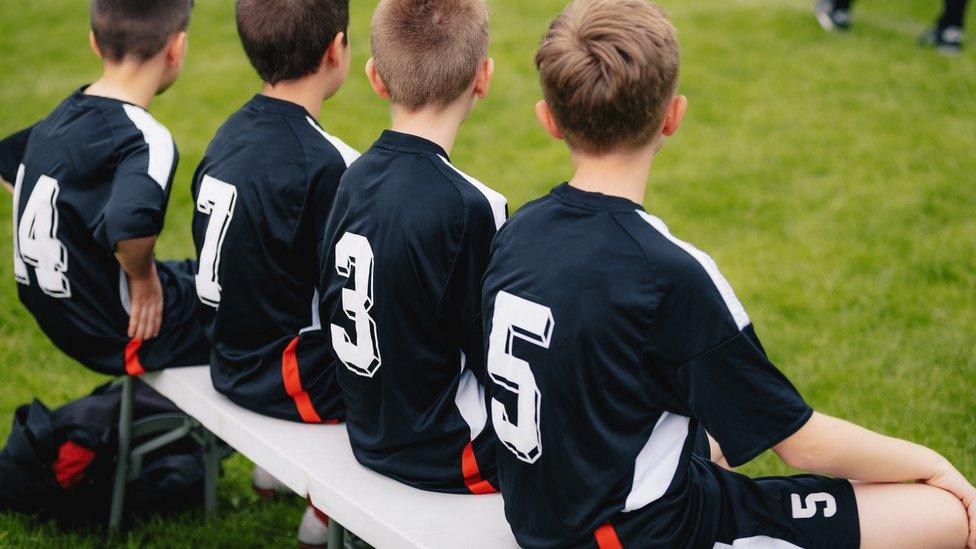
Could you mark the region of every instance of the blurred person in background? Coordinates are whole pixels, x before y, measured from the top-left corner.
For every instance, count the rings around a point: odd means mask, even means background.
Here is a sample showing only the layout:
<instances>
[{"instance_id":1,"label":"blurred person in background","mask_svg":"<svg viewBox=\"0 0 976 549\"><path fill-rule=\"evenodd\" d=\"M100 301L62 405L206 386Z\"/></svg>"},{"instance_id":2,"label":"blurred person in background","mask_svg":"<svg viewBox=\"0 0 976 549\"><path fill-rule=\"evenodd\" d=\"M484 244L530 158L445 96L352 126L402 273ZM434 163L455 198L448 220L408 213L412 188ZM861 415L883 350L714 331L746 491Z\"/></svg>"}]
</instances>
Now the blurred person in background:
<instances>
[{"instance_id":1,"label":"blurred person in background","mask_svg":"<svg viewBox=\"0 0 976 549\"><path fill-rule=\"evenodd\" d=\"M965 13L969 0L944 0L944 5L942 13L936 21L934 26L925 31L919 38L919 44L927 46L935 46L941 53L953 55L958 54L961 50L963 42L963 30ZM818 22L826 31L841 30L847 30L851 24L851 18L850 11L853 0L818 0L815 6L815 14Z\"/></svg>"}]
</instances>

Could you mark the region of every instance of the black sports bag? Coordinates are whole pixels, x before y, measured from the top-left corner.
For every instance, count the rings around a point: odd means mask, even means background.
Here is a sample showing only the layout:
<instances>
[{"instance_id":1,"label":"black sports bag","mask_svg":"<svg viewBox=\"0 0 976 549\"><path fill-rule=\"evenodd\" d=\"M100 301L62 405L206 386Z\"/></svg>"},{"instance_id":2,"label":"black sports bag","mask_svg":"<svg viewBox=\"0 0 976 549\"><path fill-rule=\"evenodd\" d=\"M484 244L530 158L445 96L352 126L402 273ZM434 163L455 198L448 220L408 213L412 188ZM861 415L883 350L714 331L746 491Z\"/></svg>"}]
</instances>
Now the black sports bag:
<instances>
[{"instance_id":1,"label":"black sports bag","mask_svg":"<svg viewBox=\"0 0 976 549\"><path fill-rule=\"evenodd\" d=\"M121 398L121 385L105 384L91 394L52 411L37 400L16 410L7 444L0 454L0 509L56 518L62 526L88 526L105 524L109 513L117 452L118 423ZM200 445L187 437L146 455L139 476L127 485L125 508L127 517L154 512L172 512L202 503L204 470ZM174 414L180 411L172 402L137 380L134 391L133 421L161 414ZM133 448L142 441L134 439Z\"/></svg>"}]
</instances>

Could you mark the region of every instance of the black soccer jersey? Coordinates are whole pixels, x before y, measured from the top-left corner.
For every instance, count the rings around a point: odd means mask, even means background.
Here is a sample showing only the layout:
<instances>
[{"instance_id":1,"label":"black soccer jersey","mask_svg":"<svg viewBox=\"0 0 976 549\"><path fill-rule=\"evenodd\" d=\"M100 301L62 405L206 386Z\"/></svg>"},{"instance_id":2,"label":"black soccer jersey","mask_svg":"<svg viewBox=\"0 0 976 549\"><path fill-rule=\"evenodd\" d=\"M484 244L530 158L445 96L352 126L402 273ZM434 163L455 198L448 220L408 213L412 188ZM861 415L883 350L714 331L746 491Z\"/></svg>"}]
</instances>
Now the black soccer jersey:
<instances>
[{"instance_id":1,"label":"black soccer jersey","mask_svg":"<svg viewBox=\"0 0 976 549\"><path fill-rule=\"evenodd\" d=\"M38 125L5 141L0 156L0 173L5 179L14 171L14 268L20 299L54 343L68 354L93 370L111 374L136 373L168 367L190 365L207 355L205 340L193 315L193 300L185 300L191 266L187 264L157 264L164 292L164 317L160 336L146 343L127 339L129 297L127 279L113 254L119 241L159 235L161 231L178 154L170 132L141 107L109 98L84 95L83 89L74 93Z\"/></svg>"},{"instance_id":2,"label":"black soccer jersey","mask_svg":"<svg viewBox=\"0 0 976 549\"><path fill-rule=\"evenodd\" d=\"M499 483L505 497L506 515L520 544L527 547L613 546L612 523L639 510L650 509L639 546L711 546L716 540L719 482L703 480L701 469L690 465L699 422L719 441L731 465L739 466L797 431L813 413L787 379L770 363L739 300L710 257L672 235L663 222L626 199L586 192L564 184L547 196L524 207L496 236L484 290L484 312L491 419L499 440Z\"/></svg>"},{"instance_id":3,"label":"black soccer jersey","mask_svg":"<svg viewBox=\"0 0 976 549\"><path fill-rule=\"evenodd\" d=\"M318 261L322 232L342 174L359 153L325 132L301 105L259 94L240 109L219 129L194 177L193 192L196 202L193 230L199 258L199 272L195 281L202 306L200 314L213 345L211 369L215 387L240 405L270 416L312 423L333 422L345 416L336 382L329 346L319 324L317 303Z\"/></svg>"},{"instance_id":4,"label":"black soccer jersey","mask_svg":"<svg viewBox=\"0 0 976 549\"><path fill-rule=\"evenodd\" d=\"M487 424L480 310L481 283L493 235L506 217L505 198L454 168L441 146L415 136L388 131L344 174L326 230L322 269L322 319L330 328L332 345L338 358L337 373L348 410L347 425L354 453L361 463L386 475L419 488L454 493L484 493L494 491L495 461L493 433Z\"/></svg>"}]
</instances>

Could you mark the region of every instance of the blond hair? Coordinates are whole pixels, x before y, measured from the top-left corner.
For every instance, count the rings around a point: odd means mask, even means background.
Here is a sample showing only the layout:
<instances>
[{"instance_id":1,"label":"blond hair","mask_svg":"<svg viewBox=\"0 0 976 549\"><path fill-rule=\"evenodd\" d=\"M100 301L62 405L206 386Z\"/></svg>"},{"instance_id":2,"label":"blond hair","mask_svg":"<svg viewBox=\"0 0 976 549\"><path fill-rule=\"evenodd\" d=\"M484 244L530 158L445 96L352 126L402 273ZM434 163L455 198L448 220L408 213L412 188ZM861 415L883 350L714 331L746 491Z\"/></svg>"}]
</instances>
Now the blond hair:
<instances>
[{"instance_id":1,"label":"blond hair","mask_svg":"<svg viewBox=\"0 0 976 549\"><path fill-rule=\"evenodd\" d=\"M388 89L392 103L414 110L433 105L445 106L458 98L472 84L479 68L487 57L490 39L489 26L489 11L485 0L381 0L372 20L371 45L377 71Z\"/></svg>"},{"instance_id":2,"label":"blond hair","mask_svg":"<svg viewBox=\"0 0 976 549\"><path fill-rule=\"evenodd\" d=\"M662 8L644 0L575 0L553 22L543 38L535 59L545 97L556 122L572 149L597 155L616 149L640 147L649 143L663 123L668 106L676 91L679 74L680 54L675 30Z\"/></svg>"}]
</instances>

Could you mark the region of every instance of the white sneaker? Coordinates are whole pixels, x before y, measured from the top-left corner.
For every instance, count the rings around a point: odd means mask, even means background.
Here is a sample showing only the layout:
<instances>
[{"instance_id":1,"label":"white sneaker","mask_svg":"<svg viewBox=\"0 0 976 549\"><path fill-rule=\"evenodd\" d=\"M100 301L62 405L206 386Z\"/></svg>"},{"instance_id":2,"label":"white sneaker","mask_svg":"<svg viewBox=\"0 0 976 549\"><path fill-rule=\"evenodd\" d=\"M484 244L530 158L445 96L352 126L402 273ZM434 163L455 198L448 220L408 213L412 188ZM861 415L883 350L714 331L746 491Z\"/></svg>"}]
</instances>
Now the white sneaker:
<instances>
[{"instance_id":1,"label":"white sneaker","mask_svg":"<svg viewBox=\"0 0 976 549\"><path fill-rule=\"evenodd\" d=\"M261 467L255 465L252 477L252 487L259 496L264 499L270 499L281 495L290 494L291 490L286 486Z\"/></svg>"},{"instance_id":2,"label":"white sneaker","mask_svg":"<svg viewBox=\"0 0 976 549\"><path fill-rule=\"evenodd\" d=\"M314 549L323 548L328 545L329 531L327 517L323 521L324 514L320 514L313 506L309 505L302 516L297 535L299 546L304 549Z\"/></svg>"}]
</instances>

